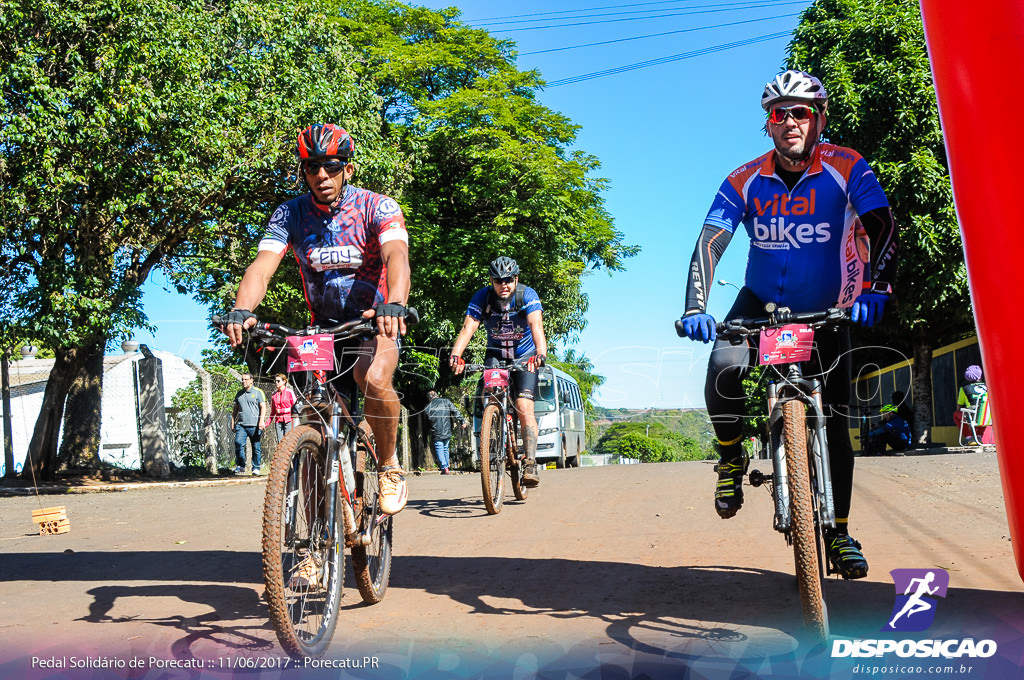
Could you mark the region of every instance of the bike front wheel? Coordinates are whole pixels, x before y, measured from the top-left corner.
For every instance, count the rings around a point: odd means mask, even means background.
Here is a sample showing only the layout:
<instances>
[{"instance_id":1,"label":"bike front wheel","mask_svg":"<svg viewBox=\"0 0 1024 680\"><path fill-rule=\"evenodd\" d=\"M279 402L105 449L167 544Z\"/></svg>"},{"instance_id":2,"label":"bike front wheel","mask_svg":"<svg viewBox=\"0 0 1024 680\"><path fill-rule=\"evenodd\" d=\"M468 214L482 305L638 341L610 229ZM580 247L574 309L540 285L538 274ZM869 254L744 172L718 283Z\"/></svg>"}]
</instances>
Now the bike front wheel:
<instances>
[{"instance_id":1,"label":"bike front wheel","mask_svg":"<svg viewBox=\"0 0 1024 680\"><path fill-rule=\"evenodd\" d=\"M271 622L285 651L295 659L320 657L325 653L333 635L340 607L344 559L338 515L327 501L326 460L321 432L307 426L299 426L286 435L277 446L268 478L263 517L262 556L264 578Z\"/></svg>"},{"instance_id":2,"label":"bike front wheel","mask_svg":"<svg viewBox=\"0 0 1024 680\"><path fill-rule=\"evenodd\" d=\"M491 404L484 409L481 427L480 450L481 480L484 503L489 514L496 514L500 512L504 493L504 472L506 461L505 442L503 428L503 414L497 405Z\"/></svg>"},{"instance_id":3,"label":"bike front wheel","mask_svg":"<svg viewBox=\"0 0 1024 680\"><path fill-rule=\"evenodd\" d=\"M379 486L376 457L373 434L363 429L357 451L357 497L355 505L356 524L361 536L368 536L370 543L353 545L351 551L356 584L364 603L375 604L383 600L389 582L392 560L393 516L381 513L379 506Z\"/></svg>"},{"instance_id":4,"label":"bike front wheel","mask_svg":"<svg viewBox=\"0 0 1024 680\"><path fill-rule=\"evenodd\" d=\"M829 632L826 606L824 601L821 572L821 546L816 529L813 496L813 485L810 471L805 408L802 402L794 399L783 405L784 437L787 470L789 479L791 524L790 535L794 552L797 579L805 625L816 642L827 643Z\"/></svg>"}]
</instances>

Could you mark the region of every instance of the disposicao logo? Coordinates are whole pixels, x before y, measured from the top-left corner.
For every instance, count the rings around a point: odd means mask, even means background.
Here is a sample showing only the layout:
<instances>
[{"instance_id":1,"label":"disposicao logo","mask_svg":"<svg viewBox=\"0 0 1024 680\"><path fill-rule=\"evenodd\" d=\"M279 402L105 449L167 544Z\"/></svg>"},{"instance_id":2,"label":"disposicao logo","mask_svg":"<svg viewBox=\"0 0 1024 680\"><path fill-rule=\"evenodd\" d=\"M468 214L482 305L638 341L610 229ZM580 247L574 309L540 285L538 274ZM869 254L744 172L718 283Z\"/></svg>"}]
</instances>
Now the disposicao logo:
<instances>
[{"instance_id":1,"label":"disposicao logo","mask_svg":"<svg viewBox=\"0 0 1024 680\"><path fill-rule=\"evenodd\" d=\"M917 632L925 630L933 624L939 597L945 598L949 583L949 574L942 568L926 569L897 569L890 572L893 578L896 593L895 602L887 623L880 632ZM853 640L839 639L833 640L831 657L880 657L888 653L895 653L900 657L986 658L994 655L998 649L994 640L975 641L972 637L963 639L923 639L919 640L861 639Z\"/></svg>"},{"instance_id":2,"label":"disposicao logo","mask_svg":"<svg viewBox=\"0 0 1024 680\"><path fill-rule=\"evenodd\" d=\"M945 598L949 582L949 573L942 569L896 569L891 571L896 591L895 603L889 621L882 631L916 632L925 630L931 626L935 617L937 601L935 597Z\"/></svg>"}]
</instances>

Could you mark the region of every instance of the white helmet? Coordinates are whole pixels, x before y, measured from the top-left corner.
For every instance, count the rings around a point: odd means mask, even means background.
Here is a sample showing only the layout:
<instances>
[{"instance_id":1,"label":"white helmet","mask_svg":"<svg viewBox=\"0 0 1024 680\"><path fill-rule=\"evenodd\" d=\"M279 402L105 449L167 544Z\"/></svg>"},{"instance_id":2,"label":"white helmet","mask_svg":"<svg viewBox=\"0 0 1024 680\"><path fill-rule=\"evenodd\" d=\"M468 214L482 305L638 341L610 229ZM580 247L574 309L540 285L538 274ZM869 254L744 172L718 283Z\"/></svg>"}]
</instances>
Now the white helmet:
<instances>
[{"instance_id":1,"label":"white helmet","mask_svg":"<svg viewBox=\"0 0 1024 680\"><path fill-rule=\"evenodd\" d=\"M827 105L828 95L825 88L819 79L803 71L787 70L777 76L766 84L761 100L762 107L767 113L774 102L781 100L799 100L806 101L816 106L820 111L824 111Z\"/></svg>"}]
</instances>

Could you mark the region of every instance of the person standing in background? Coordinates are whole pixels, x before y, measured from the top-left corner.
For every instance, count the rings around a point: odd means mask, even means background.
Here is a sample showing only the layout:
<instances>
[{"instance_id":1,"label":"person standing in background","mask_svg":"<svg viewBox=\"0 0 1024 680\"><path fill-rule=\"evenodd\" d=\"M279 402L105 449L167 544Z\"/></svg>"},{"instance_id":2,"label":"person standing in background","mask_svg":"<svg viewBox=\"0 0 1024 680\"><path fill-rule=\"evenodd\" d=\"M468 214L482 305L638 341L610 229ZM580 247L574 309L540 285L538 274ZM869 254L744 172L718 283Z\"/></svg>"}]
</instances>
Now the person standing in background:
<instances>
[{"instance_id":1,"label":"person standing in background","mask_svg":"<svg viewBox=\"0 0 1024 680\"><path fill-rule=\"evenodd\" d=\"M452 424L455 420L463 428L467 427L467 423L462 415L451 401L438 395L435 390L430 390L427 395L430 400L425 409L430 426L431 443L442 475L450 475L450 441L452 434Z\"/></svg>"}]
</instances>

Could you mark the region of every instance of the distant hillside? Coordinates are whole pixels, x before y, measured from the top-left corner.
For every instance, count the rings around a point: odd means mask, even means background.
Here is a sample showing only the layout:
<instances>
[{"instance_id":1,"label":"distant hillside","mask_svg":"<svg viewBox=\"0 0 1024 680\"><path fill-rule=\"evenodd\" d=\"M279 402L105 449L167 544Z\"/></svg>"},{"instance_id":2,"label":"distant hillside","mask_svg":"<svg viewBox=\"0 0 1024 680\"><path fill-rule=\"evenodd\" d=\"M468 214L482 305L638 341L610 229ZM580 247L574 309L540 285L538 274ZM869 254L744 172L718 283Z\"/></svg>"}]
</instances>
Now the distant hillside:
<instances>
[{"instance_id":1,"label":"distant hillside","mask_svg":"<svg viewBox=\"0 0 1024 680\"><path fill-rule=\"evenodd\" d=\"M588 422L588 448L592 448L611 425L622 422L660 424L668 430L694 442L700 447L701 451L710 454L714 452L713 444L714 435L705 409L611 409L595 406L592 420Z\"/></svg>"}]
</instances>

